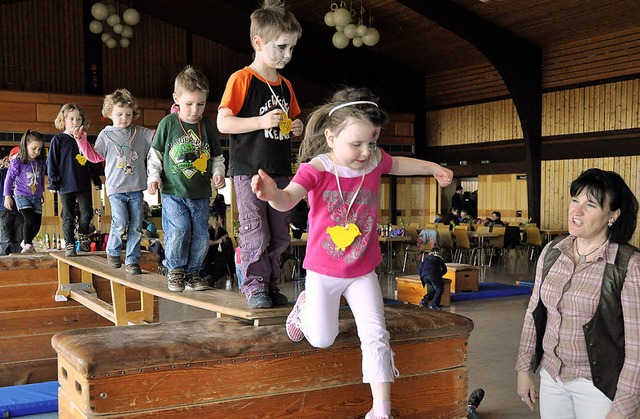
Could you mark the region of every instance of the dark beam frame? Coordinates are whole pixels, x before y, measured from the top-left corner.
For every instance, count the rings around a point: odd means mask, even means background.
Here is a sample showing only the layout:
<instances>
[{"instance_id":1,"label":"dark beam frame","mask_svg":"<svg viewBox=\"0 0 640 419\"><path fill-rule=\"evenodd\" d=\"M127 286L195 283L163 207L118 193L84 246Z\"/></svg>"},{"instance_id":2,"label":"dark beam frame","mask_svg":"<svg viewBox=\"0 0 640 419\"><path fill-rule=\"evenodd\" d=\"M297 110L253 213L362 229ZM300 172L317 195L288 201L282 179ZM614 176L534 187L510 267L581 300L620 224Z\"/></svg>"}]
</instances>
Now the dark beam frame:
<instances>
[{"instance_id":1,"label":"dark beam frame","mask_svg":"<svg viewBox=\"0 0 640 419\"><path fill-rule=\"evenodd\" d=\"M539 222L540 217L541 189L541 135L542 101L541 72L542 60L540 48L489 22L461 7L447 0L396 0L400 3L412 9L433 22L459 36L475 47L489 59L501 76L510 92L520 118L524 136L527 177L528 212L534 221Z\"/></svg>"}]
</instances>

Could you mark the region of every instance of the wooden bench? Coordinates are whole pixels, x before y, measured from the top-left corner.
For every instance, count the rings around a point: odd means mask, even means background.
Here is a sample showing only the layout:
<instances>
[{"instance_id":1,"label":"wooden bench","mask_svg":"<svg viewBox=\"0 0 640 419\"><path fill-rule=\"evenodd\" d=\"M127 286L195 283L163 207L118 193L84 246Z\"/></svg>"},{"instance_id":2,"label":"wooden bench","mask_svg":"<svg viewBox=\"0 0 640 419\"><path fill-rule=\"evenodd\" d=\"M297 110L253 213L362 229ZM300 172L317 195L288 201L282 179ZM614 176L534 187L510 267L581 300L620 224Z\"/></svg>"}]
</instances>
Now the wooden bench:
<instances>
[{"instance_id":1,"label":"wooden bench","mask_svg":"<svg viewBox=\"0 0 640 419\"><path fill-rule=\"evenodd\" d=\"M217 317L231 316L254 322L255 326L267 324L282 324L293 306L287 306L254 310L249 308L244 296L236 292L217 289L202 291L173 292L168 290L166 277L144 270L142 275L134 275L126 274L124 268L116 269L107 265L106 254L100 257L94 253L80 254L76 257L66 258L63 252L51 252L50 255L58 260L58 288L55 295L56 301L66 301L70 298L89 308L119 326L154 322L154 296L200 308L217 313ZM94 276L110 280L112 302L97 299L93 285ZM134 289L140 292L140 310L127 311L126 288ZM71 272L73 268L81 270L81 282L73 282Z\"/></svg>"},{"instance_id":2,"label":"wooden bench","mask_svg":"<svg viewBox=\"0 0 640 419\"><path fill-rule=\"evenodd\" d=\"M56 334L51 343L58 353L59 393L59 415L60 419L77 418L186 418L362 418L372 405L369 385L362 383L361 349L355 323L348 308L340 311L339 334L330 348L313 348L306 341L292 343L282 325L254 327L233 317L68 331ZM396 418L466 418L467 382L467 339L474 325L470 319L443 311L426 310L410 305L390 305L385 307L385 317L396 365L400 375L391 386L392 412Z\"/></svg>"}]
</instances>

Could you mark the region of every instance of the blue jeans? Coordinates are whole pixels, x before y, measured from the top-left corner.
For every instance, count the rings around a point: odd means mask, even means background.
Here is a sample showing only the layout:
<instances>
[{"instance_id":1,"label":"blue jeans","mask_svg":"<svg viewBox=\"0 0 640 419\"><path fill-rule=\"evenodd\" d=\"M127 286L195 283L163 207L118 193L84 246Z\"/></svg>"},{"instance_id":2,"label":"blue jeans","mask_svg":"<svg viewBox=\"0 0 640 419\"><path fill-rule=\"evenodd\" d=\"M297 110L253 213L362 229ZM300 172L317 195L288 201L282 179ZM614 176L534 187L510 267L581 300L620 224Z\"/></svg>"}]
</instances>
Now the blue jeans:
<instances>
[{"instance_id":1,"label":"blue jeans","mask_svg":"<svg viewBox=\"0 0 640 419\"><path fill-rule=\"evenodd\" d=\"M165 248L165 257L163 264L169 270L181 268L187 273L198 273L203 268L203 264L209 245L208 225L209 207L209 198L195 199L182 198L174 195L162 194L162 224L164 232Z\"/></svg>"},{"instance_id":2,"label":"blue jeans","mask_svg":"<svg viewBox=\"0 0 640 419\"><path fill-rule=\"evenodd\" d=\"M142 235L143 207L143 191L136 191L138 192L116 193L109 196L111 207L112 216L110 233L107 245L107 252L109 255L119 257L122 250L122 237L127 231L126 251L125 264L139 264L140 260L140 243Z\"/></svg>"}]
</instances>

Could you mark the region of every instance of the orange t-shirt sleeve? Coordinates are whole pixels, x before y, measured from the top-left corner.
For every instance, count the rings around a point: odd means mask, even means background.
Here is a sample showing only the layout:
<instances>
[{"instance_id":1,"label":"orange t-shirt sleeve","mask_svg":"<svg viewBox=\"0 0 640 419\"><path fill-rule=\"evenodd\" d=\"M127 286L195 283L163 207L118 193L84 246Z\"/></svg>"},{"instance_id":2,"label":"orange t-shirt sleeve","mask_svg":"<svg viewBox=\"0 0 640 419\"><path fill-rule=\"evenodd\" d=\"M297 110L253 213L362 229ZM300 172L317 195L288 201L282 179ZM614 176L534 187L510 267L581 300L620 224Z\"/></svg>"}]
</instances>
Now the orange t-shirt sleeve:
<instances>
[{"instance_id":1,"label":"orange t-shirt sleeve","mask_svg":"<svg viewBox=\"0 0 640 419\"><path fill-rule=\"evenodd\" d=\"M226 87L220 102L218 109L224 108L228 108L232 111L233 115L237 115L241 109L248 90L252 75L249 71L241 70L232 74L227 82Z\"/></svg>"}]
</instances>

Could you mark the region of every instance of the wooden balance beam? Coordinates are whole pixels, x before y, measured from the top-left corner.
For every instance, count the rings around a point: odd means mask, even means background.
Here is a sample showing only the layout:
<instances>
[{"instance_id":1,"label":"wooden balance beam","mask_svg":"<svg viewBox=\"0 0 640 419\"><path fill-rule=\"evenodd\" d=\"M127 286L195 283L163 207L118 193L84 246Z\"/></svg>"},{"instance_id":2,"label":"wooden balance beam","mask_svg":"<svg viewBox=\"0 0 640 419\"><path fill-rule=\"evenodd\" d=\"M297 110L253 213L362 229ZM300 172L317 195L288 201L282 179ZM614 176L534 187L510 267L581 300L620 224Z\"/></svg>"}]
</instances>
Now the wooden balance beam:
<instances>
[{"instance_id":1,"label":"wooden balance beam","mask_svg":"<svg viewBox=\"0 0 640 419\"><path fill-rule=\"evenodd\" d=\"M52 344L58 354L59 392L59 415L60 419L81 418L113 418L126 419L159 418L183 419L200 418L233 419L240 418L361 419L372 405L369 385L362 383L361 351L355 323L348 308L340 311L339 336L330 348L314 348L305 341L294 343L289 340L283 325L255 327L231 317L136 325L127 327L108 327L60 332L53 337ZM467 339L474 325L470 319L443 311L429 310L410 305L390 305L385 307L385 317L396 365L400 375L391 386L392 412L396 418L466 418L467 384Z\"/></svg>"},{"instance_id":2,"label":"wooden balance beam","mask_svg":"<svg viewBox=\"0 0 640 419\"><path fill-rule=\"evenodd\" d=\"M58 262L58 288L55 295L55 301L66 301L70 298L78 302L112 322L117 326L154 322L154 296L218 313L216 317L231 316L254 322L254 326L269 324L283 324L293 306L276 307L269 309L250 309L244 296L236 292L217 289L202 291L173 292L168 290L166 277L161 275L144 270L142 275L128 275L123 268L116 269L109 266L106 258L91 253L81 254L75 257L65 257L63 251L50 253ZM110 281L112 302L108 302L98 298L93 287L93 281L96 276ZM134 289L140 292L141 310L127 311L126 288ZM81 269L81 282L72 282L72 269Z\"/></svg>"}]
</instances>

